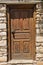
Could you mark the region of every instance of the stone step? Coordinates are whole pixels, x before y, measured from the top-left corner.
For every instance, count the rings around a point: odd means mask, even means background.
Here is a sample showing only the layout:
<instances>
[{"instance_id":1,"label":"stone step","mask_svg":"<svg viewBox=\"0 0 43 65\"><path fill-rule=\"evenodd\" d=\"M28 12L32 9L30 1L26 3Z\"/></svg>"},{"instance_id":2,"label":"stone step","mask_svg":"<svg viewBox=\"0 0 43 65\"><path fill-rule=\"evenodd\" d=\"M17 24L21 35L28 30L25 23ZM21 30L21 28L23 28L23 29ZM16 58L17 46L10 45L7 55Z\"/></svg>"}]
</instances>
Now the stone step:
<instances>
[{"instance_id":1,"label":"stone step","mask_svg":"<svg viewBox=\"0 0 43 65\"><path fill-rule=\"evenodd\" d=\"M43 61L39 61L38 63L37 61L37 65L43 65Z\"/></svg>"},{"instance_id":2,"label":"stone step","mask_svg":"<svg viewBox=\"0 0 43 65\"><path fill-rule=\"evenodd\" d=\"M21 63L25 64L23 63L32 64L33 62L33 60L28 60L22 59L18 60L20 59L16 60L18 59L15 60L15 59L12 60L7 63L12 64L23 64Z\"/></svg>"}]
</instances>

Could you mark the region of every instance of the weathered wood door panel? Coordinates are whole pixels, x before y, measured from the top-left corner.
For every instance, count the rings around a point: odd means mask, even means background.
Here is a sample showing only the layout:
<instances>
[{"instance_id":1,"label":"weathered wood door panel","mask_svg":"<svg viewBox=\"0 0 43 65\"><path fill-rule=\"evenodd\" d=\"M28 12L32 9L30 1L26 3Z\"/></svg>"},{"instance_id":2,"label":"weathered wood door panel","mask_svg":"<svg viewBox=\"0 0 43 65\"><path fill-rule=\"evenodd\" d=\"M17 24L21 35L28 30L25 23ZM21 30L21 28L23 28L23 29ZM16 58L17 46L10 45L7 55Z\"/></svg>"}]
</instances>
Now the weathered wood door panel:
<instances>
[{"instance_id":1,"label":"weathered wood door panel","mask_svg":"<svg viewBox=\"0 0 43 65\"><path fill-rule=\"evenodd\" d=\"M11 58L14 59L34 59L34 57L35 51L34 53L35 45L35 24L33 16L33 11L34 13L33 9L30 9L26 8L28 9L17 8L19 9L15 8L11 8L10 11L10 17L11 31Z\"/></svg>"}]
</instances>

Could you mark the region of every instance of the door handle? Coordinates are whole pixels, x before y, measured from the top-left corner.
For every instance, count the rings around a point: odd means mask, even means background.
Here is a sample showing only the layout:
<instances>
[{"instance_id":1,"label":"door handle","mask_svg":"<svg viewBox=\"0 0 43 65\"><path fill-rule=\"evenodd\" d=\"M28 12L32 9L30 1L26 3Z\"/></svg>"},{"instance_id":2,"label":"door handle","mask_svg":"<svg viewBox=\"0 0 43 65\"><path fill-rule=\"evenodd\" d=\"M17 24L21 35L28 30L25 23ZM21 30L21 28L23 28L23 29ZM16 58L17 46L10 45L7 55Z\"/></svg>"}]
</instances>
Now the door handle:
<instances>
[{"instance_id":1,"label":"door handle","mask_svg":"<svg viewBox=\"0 0 43 65\"><path fill-rule=\"evenodd\" d=\"M12 31L11 34L12 32L13 38L15 38L14 33L16 32Z\"/></svg>"}]
</instances>

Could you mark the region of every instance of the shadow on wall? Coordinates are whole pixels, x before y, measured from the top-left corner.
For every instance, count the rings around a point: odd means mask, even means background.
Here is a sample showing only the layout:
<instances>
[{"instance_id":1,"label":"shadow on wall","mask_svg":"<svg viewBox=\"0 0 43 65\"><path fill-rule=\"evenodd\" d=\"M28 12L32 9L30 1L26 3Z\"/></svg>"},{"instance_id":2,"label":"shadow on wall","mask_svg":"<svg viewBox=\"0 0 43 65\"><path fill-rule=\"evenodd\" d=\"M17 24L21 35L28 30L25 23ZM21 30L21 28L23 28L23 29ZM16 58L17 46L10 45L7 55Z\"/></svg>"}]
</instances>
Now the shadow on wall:
<instances>
[{"instance_id":1,"label":"shadow on wall","mask_svg":"<svg viewBox=\"0 0 43 65\"><path fill-rule=\"evenodd\" d=\"M40 18L42 18L39 22L39 32L40 36L43 36L43 14L42 17Z\"/></svg>"}]
</instances>

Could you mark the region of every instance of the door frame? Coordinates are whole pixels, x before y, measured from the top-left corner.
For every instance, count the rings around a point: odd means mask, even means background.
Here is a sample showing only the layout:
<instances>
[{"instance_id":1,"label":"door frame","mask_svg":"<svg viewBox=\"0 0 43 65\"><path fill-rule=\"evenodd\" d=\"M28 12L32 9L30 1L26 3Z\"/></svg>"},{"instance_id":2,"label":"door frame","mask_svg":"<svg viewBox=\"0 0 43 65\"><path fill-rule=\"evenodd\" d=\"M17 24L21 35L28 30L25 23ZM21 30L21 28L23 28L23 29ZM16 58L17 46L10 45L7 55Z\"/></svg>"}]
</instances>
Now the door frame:
<instances>
[{"instance_id":1,"label":"door frame","mask_svg":"<svg viewBox=\"0 0 43 65\"><path fill-rule=\"evenodd\" d=\"M11 60L11 25L10 20L10 16L9 12L10 14L9 10L12 5L7 5L6 9L7 7L7 12L6 10L7 14L6 12L7 18L7 47L8 45L7 49L7 53L8 53L7 57L7 61ZM30 6L25 8L31 9L29 8L34 8L34 14L33 12L34 22L36 22L35 17L35 15L36 11L35 13L36 8L36 4L15 4L14 5L16 8L16 5L20 6L18 5L28 5ZM35 58L35 52L34 54L34 60ZM34 49L34 53L35 51L37 49ZM35 29L35 31L36 31L36 30ZM36 33L35 32L35 34L36 34Z\"/></svg>"}]
</instances>

